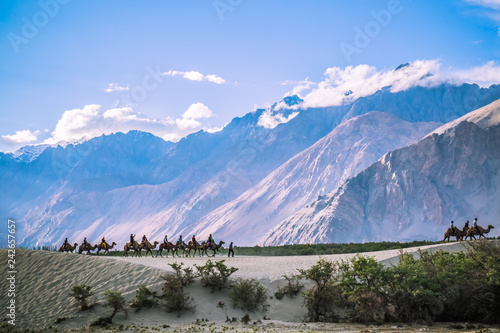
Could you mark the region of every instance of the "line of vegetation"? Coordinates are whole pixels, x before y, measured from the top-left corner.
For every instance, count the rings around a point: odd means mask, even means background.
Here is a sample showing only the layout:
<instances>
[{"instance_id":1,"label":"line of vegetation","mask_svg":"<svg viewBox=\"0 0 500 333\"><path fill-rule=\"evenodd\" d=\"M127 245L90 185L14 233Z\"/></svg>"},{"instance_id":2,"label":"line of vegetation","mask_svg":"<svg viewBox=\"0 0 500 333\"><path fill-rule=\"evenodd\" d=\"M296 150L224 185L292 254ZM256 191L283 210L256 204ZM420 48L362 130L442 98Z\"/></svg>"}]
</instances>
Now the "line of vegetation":
<instances>
[{"instance_id":1,"label":"line of vegetation","mask_svg":"<svg viewBox=\"0 0 500 333\"><path fill-rule=\"evenodd\" d=\"M279 256L322 255L336 254L355 253L381 251L431 245L440 243L441 242L425 241L415 241L411 242L379 242L357 243L338 243L316 244L300 244L277 246L269 246L261 247L257 246L251 247L235 247L235 252L237 255L256 256ZM227 254L227 251L221 250L222 254Z\"/></svg>"},{"instance_id":2,"label":"line of vegetation","mask_svg":"<svg viewBox=\"0 0 500 333\"><path fill-rule=\"evenodd\" d=\"M430 324L435 321L464 321L490 323L498 322L500 318L500 246L499 242L479 241L469 243L470 247L467 252L449 253L441 250L434 253L420 252L420 259L415 259L412 254L401 254L399 262L396 266L386 267L371 257L358 255L346 261L332 262L322 258L317 264L306 270L300 270L302 277L313 281L315 286L304 293L304 304L308 311L306 321L350 321L366 323L401 322L422 322Z\"/></svg>"}]
</instances>

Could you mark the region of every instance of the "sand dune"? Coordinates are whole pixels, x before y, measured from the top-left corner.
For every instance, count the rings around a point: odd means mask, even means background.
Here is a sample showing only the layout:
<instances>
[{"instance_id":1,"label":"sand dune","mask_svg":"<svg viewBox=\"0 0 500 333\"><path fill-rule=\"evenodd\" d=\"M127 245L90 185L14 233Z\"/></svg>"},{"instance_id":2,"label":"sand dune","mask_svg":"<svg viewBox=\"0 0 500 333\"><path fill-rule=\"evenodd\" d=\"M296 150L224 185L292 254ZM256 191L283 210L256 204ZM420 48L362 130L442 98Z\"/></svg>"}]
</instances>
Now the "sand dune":
<instances>
[{"instance_id":1,"label":"sand dune","mask_svg":"<svg viewBox=\"0 0 500 333\"><path fill-rule=\"evenodd\" d=\"M204 264L208 258L144 258L101 257L51 252L23 250L17 249L16 253L17 275L16 311L17 316L16 321L17 327L30 328L48 327L58 318L69 317L58 326L65 327L81 327L98 317L108 314L110 310L99 304L91 311L79 312L68 296L71 286L78 284L87 284L94 287L96 301L102 300L102 293L108 289L121 291L127 300L132 300L139 285L145 285L152 290L161 291L162 282L161 275L172 270L168 263L182 262L187 266ZM241 318L245 313L232 307L226 291L213 293L196 283L186 289L195 300L197 307L195 313L188 313L179 318L174 314L168 314L161 307L137 313L130 312L128 318L120 314L115 317L117 322L127 325L137 324L150 325L187 325L199 319L206 318L212 322L223 323L227 317ZM331 260L348 259L356 254L341 255L274 257L238 257L232 258L216 257L215 259L226 259L226 265L239 268L233 277L253 278L262 282L269 291L268 295L273 295L282 282L282 275L296 273L298 268L309 268L322 257ZM281 323L300 323L305 314L300 297L291 300L279 301L274 298L267 300L270 306L267 313L250 313L252 321L266 317ZM364 253L386 264L397 262L398 250ZM423 250L435 251L441 249L452 252L465 250L465 246L458 243L450 243L419 247ZM0 250L0 258L7 263L7 250ZM7 289L6 278L2 276L0 285L3 291ZM1 318L6 318L6 307L2 305L0 312ZM418 255L418 247L404 250ZM222 308L216 306L220 300L226 305Z\"/></svg>"}]
</instances>

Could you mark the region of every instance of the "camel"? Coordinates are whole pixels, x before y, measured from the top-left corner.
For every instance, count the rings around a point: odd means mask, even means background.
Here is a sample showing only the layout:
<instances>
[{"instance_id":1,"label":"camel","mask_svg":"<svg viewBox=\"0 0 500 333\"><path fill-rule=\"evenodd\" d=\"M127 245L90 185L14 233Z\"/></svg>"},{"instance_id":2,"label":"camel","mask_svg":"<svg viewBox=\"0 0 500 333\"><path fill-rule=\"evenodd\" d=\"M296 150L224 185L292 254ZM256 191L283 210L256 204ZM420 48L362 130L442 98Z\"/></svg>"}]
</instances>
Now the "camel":
<instances>
[{"instance_id":1,"label":"camel","mask_svg":"<svg viewBox=\"0 0 500 333\"><path fill-rule=\"evenodd\" d=\"M146 257L148 253L151 253L151 256L154 257L153 254L152 250L156 248L156 246L160 243L157 241L155 241L154 244L152 244L147 240L142 243L141 244L142 249L146 249L146 255L145 255Z\"/></svg>"},{"instance_id":2,"label":"camel","mask_svg":"<svg viewBox=\"0 0 500 333\"><path fill-rule=\"evenodd\" d=\"M59 249L59 252L64 252L68 253L69 252L73 253L74 249L75 251L79 243L74 243L74 244L72 247L71 244L67 244L66 247L64 243Z\"/></svg>"},{"instance_id":3,"label":"camel","mask_svg":"<svg viewBox=\"0 0 500 333\"><path fill-rule=\"evenodd\" d=\"M87 254L92 254L89 252L95 250L98 246L97 244L93 246L91 244L87 243L88 244L81 244L78 250L79 254L81 254L86 251L87 251Z\"/></svg>"},{"instance_id":4,"label":"camel","mask_svg":"<svg viewBox=\"0 0 500 333\"><path fill-rule=\"evenodd\" d=\"M469 236L471 241L473 239L476 240L475 235L479 235L479 240L481 237L485 238L487 237L483 235L488 233L494 228L492 225L488 225L488 226L487 230L480 226L477 226L477 230L478 228L479 229L479 233L476 229L476 228L472 227L468 229L465 238L466 241Z\"/></svg>"},{"instance_id":5,"label":"camel","mask_svg":"<svg viewBox=\"0 0 500 333\"><path fill-rule=\"evenodd\" d=\"M178 254L179 242L178 242L174 245L173 243L169 242L167 244L163 243L160 244L157 253L156 258L159 254L162 258L162 251L165 249L167 253L166 256L167 258L168 256L169 251L171 251L173 256L178 255L176 256L180 256Z\"/></svg>"},{"instance_id":6,"label":"camel","mask_svg":"<svg viewBox=\"0 0 500 333\"><path fill-rule=\"evenodd\" d=\"M129 242L125 244L124 248L124 252L123 256L128 257L128 251L130 250L134 250L134 252L132 255L138 256L142 256L140 252L142 248L142 246L140 243L136 242L135 241L133 246L132 247L130 242Z\"/></svg>"},{"instance_id":7,"label":"camel","mask_svg":"<svg viewBox=\"0 0 500 333\"><path fill-rule=\"evenodd\" d=\"M203 246L200 244L195 244L191 241L189 241L185 248L187 252L187 255L189 258L191 250L194 250L193 256L197 255L196 254L196 251L198 251L200 257L202 256Z\"/></svg>"},{"instance_id":8,"label":"camel","mask_svg":"<svg viewBox=\"0 0 500 333\"><path fill-rule=\"evenodd\" d=\"M109 250L114 248L115 245L117 245L114 241L111 246L107 243L106 242L106 247L101 243L100 242L97 246L97 254L96 252L97 256L101 250L104 250L104 254L109 253Z\"/></svg>"},{"instance_id":9,"label":"camel","mask_svg":"<svg viewBox=\"0 0 500 333\"><path fill-rule=\"evenodd\" d=\"M220 249L225 242L221 241L220 240L219 244L213 244L212 246L208 247L208 244L204 242L201 244L204 244L203 249L204 253L208 256L208 251L209 249L213 251L214 252L212 256L215 257L216 252Z\"/></svg>"},{"instance_id":10,"label":"camel","mask_svg":"<svg viewBox=\"0 0 500 333\"><path fill-rule=\"evenodd\" d=\"M451 232L450 228L448 228L444 234L444 237L443 242L448 241L450 241L450 237L453 236L457 237L456 238L456 241L461 241L466 234L467 231L465 225L462 230L461 230L456 227L454 227L454 231L452 235Z\"/></svg>"}]
</instances>

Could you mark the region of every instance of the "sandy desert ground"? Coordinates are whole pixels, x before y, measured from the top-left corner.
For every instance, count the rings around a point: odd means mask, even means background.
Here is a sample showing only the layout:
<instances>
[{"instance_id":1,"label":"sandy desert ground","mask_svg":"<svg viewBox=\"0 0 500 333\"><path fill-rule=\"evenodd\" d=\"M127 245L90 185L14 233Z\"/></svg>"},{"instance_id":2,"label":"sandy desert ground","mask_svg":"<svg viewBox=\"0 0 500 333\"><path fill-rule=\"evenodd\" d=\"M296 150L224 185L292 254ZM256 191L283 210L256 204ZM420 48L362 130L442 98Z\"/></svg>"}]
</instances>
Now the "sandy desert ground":
<instances>
[{"instance_id":1,"label":"sandy desert ground","mask_svg":"<svg viewBox=\"0 0 500 333\"><path fill-rule=\"evenodd\" d=\"M173 269L167 264L175 262L182 262L187 266L204 264L208 258L158 258L104 257L17 249L16 254L17 275L16 280L16 329L38 329L45 328L49 331L88 331L87 325L96 318L107 315L112 311L102 306L103 292L108 289L121 291L128 301L132 300L138 287L143 284L153 291L161 291L163 281L160 276ZM130 309L127 317L121 313L116 315L114 321L123 325L123 330L133 332L163 331L168 332L213 332L217 331L250 332L258 331L277 332L357 332L361 331L406 332L422 331L431 332L442 332L447 330L447 325L425 326L392 325L373 327L351 324L319 324L301 323L306 313L301 298L277 300L273 297L268 299L269 308L267 312L250 312L251 323L247 325L240 322L226 323L227 318L242 318L246 312L232 307L227 291L211 293L197 282L186 289L197 305L194 313L187 312L179 318L175 313L167 313L163 308L145 309L137 313ZM238 268L233 277L253 278L263 283L270 297L284 281L281 275L296 273L297 269L310 267L321 258L332 260L348 259L356 254L341 255L273 257L238 257L232 258L216 257L215 260L226 259L226 265ZM91 311L79 312L68 295L71 285L84 284L93 286L95 294L93 299L98 303ZM465 246L459 243L449 243L406 249L404 250L418 256L418 250L436 251L441 249L452 252L465 250ZM387 265L397 262L399 250L363 253ZM2 291L2 300L6 300L7 281L5 268L0 283ZM7 250L0 250L0 259L7 264ZM0 311L2 318L6 318L7 310L3 303ZM68 318L55 325L55 322L59 318ZM224 307L217 307L218 302L224 302ZM489 329L494 332L500 330L493 328Z\"/></svg>"}]
</instances>

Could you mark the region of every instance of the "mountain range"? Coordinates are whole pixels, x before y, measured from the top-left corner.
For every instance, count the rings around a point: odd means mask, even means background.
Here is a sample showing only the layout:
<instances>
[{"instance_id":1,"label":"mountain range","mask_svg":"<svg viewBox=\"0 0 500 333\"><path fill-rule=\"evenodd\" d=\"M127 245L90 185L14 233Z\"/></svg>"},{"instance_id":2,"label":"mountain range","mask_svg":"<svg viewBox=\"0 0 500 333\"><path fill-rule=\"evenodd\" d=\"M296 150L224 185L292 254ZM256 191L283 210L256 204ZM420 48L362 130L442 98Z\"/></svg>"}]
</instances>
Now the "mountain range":
<instances>
[{"instance_id":1,"label":"mountain range","mask_svg":"<svg viewBox=\"0 0 500 333\"><path fill-rule=\"evenodd\" d=\"M267 245L298 243L352 242L379 241L394 239L405 241L427 238L431 235L440 235L449 225L449 221L454 219L459 227L467 220L480 216L479 222L485 226L498 224L500 214L500 99L486 106L440 127L415 144L389 152L373 164L329 194L312 202L298 212L283 221L267 234L262 244Z\"/></svg>"},{"instance_id":2,"label":"mountain range","mask_svg":"<svg viewBox=\"0 0 500 333\"><path fill-rule=\"evenodd\" d=\"M129 234L147 234L150 239L196 234L200 240L212 233L216 238L235 241L237 245L284 244L298 242L388 240L415 239L435 239L437 231L450 216L461 211L441 208L459 197L450 195L449 201L435 202L428 214L435 216L427 221L433 228L419 234L403 233L411 224L407 214L380 214L386 224L402 223L398 233L387 233L386 237L374 231L375 226L354 214L348 223L366 231L358 237L340 234L333 238L324 233L308 237L314 228L304 232L304 238L293 232L306 221L297 215L316 204L323 205L358 177L387 157L387 153L435 136L425 136L442 124L448 123L500 98L500 85L482 89L476 85L455 85L446 84L435 87L417 87L392 94L389 88L350 103L326 108L301 108L302 99L292 95L267 109L260 109L233 120L219 132L209 133L202 131L190 135L175 143L165 141L151 134L135 131L98 137L82 143L55 147L25 148L16 154L0 154L0 185L5 197L0 204L0 215L18 221L20 244L26 246L61 243L64 238L79 242L85 237L94 242L103 236L124 243ZM275 118L276 126L262 126L263 116ZM479 127L464 134L481 136L486 129ZM404 197L404 204L409 205L413 197ZM316 217L311 215L311 227Z\"/></svg>"}]
</instances>

